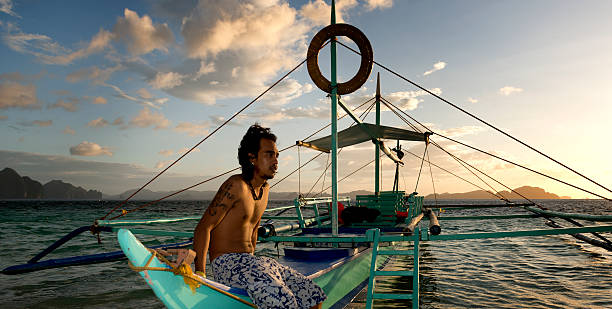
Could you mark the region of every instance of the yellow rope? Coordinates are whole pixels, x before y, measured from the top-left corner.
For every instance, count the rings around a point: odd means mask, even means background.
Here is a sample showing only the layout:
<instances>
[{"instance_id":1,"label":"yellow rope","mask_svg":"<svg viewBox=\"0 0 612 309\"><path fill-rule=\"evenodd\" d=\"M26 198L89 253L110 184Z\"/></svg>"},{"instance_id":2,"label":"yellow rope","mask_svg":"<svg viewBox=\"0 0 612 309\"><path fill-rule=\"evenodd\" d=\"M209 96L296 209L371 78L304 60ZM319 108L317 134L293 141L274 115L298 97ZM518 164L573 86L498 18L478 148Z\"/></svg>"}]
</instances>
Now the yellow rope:
<instances>
[{"instance_id":1,"label":"yellow rope","mask_svg":"<svg viewBox=\"0 0 612 309\"><path fill-rule=\"evenodd\" d=\"M145 265L146 266L134 266L128 259L128 266L133 270L138 272L151 270L154 271L165 271L174 273L176 275L180 275L183 277L185 284L187 284L193 292L202 285L204 285L216 291L256 309L256 305L241 298L226 291L220 289L204 281L197 276L194 276L190 265L183 263L177 267L172 267L169 261L161 255L158 255L157 251L149 249L148 250L152 253ZM152 261L156 256L159 260L172 268L156 267L149 267L149 265Z\"/></svg>"}]
</instances>

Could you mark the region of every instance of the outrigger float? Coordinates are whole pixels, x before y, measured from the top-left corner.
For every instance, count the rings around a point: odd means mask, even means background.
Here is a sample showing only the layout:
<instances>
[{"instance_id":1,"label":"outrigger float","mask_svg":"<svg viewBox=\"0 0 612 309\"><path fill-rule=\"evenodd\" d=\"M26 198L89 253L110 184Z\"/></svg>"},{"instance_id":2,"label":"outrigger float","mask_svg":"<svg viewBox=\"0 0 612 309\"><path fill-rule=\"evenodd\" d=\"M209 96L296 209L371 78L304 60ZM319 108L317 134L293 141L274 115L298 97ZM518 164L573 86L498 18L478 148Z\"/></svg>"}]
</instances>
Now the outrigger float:
<instances>
[{"instance_id":1,"label":"outrigger float","mask_svg":"<svg viewBox=\"0 0 612 309\"><path fill-rule=\"evenodd\" d=\"M365 123L340 101L339 95L350 93L361 87L367 80L375 64L415 86L607 190L612 191L577 172L373 60L373 48L364 34L352 25L335 23L335 6L332 0L331 24L318 32L312 40L305 60L264 92L265 93L305 62L313 82L330 96L331 102L331 135L312 140L308 138L296 142L296 146L309 148L331 155L331 186L321 192L331 189L331 197L297 197L292 206L267 209L263 219L277 222L272 224L262 224L258 231L258 241L283 244L285 254L277 259L312 278L328 294L323 308L342 308L367 286L366 308L371 308L377 299L398 299L411 300L413 308L419 308L420 275L419 246L424 242L569 234L592 245L612 251L612 242L600 233L612 232L612 225L601 222L612 222L612 215L594 215L565 213L548 210L504 185L473 166L448 152L429 138L434 134L487 154L491 154L433 132L382 97L378 79L376 96L362 105L373 102L367 110L376 109L376 124ZM107 262L127 258L132 269L138 271L160 300L169 308L246 308L254 306L245 290L226 286L193 273L190 266L194 255L178 249L191 247L191 239L185 242L146 248L134 234L192 238L193 231L173 231L135 228L142 225L198 220L200 216L146 220L116 220L129 213L236 170L234 169L158 200L138 207L106 220L111 213L121 207L136 194L165 171L159 174L93 225L78 228L44 250L25 264L8 267L1 272L11 275L52 268ZM399 190L399 168L404 152L399 144L399 140L425 143L424 156L413 155L421 160L421 171L424 162L451 173L426 159L428 145L432 145L445 151L484 183L487 178L523 197L525 202L514 202L491 192L500 202L488 204L423 205L424 198L415 192L408 194ZM357 196L355 202L346 197L338 197L338 186L337 161L338 149L371 140L375 147L375 182L374 194ZM117 233L122 251L41 261L48 254L84 231ZM444 234L440 220L510 220L519 218L543 218L551 229ZM337 43L361 55L361 65L355 77L345 83L338 83L336 77L336 47ZM383 276L411 277L412 290L392 294L376 291L376 279ZM379 178L381 151L396 164L393 191L381 191ZM525 214L462 216L448 216L453 210L494 208L511 207L525 210ZM381 103L409 125L411 130L380 125ZM322 76L318 63L319 50L329 44L331 49L331 81ZM413 262L407 269L390 271L383 268L394 256L408 256ZM338 106L354 121L355 125L341 131L337 130ZM596 196L610 202L609 198L589 191L507 160L493 155L497 158ZM346 36L357 44L359 52L335 40L336 36ZM166 258L169 252L179 252L179 256L174 262ZM397 146L391 150L383 141L397 141ZM569 222L571 227L562 226L553 220ZM408 118L420 125L424 130L411 123ZM206 137L192 148L188 153L208 138ZM292 209L294 215L282 215ZM591 223L586 226L576 220ZM235 118L245 107L228 120ZM297 171L313 160L298 167ZM261 95L247 105L253 104ZM212 133L217 132L226 122Z\"/></svg>"}]
</instances>

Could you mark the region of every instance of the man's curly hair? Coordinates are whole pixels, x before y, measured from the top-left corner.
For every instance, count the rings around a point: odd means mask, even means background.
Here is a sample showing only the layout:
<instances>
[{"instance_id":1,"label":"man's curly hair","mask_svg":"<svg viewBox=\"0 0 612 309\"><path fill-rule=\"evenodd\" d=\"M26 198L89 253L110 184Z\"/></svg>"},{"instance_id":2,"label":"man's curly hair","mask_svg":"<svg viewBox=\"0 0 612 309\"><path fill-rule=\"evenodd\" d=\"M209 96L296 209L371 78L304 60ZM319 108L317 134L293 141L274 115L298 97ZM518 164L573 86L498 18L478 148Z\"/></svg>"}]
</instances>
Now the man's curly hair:
<instances>
[{"instance_id":1,"label":"man's curly hair","mask_svg":"<svg viewBox=\"0 0 612 309\"><path fill-rule=\"evenodd\" d=\"M238 160L242 170L243 177L247 180L251 180L254 175L254 167L250 160L249 154L253 154L256 158L260 148L260 139L268 139L276 142L277 138L271 131L270 128L261 127L258 123L256 123L251 126L241 140L238 150Z\"/></svg>"}]
</instances>

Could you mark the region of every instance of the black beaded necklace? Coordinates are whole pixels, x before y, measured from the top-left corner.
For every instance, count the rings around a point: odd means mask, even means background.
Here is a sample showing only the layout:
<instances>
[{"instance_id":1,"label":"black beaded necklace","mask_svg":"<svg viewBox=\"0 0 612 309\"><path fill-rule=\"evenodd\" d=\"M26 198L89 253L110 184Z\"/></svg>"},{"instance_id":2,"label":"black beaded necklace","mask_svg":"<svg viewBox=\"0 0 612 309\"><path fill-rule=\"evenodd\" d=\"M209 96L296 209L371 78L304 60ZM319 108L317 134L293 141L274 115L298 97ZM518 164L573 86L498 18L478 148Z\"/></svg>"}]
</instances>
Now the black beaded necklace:
<instances>
[{"instance_id":1,"label":"black beaded necklace","mask_svg":"<svg viewBox=\"0 0 612 309\"><path fill-rule=\"evenodd\" d=\"M260 188L258 197L256 194L253 186L249 180L248 182L245 178L245 181L249 186L253 199L256 201L261 199L263 195L263 189L267 184L267 182L264 182L264 183Z\"/></svg>"}]
</instances>

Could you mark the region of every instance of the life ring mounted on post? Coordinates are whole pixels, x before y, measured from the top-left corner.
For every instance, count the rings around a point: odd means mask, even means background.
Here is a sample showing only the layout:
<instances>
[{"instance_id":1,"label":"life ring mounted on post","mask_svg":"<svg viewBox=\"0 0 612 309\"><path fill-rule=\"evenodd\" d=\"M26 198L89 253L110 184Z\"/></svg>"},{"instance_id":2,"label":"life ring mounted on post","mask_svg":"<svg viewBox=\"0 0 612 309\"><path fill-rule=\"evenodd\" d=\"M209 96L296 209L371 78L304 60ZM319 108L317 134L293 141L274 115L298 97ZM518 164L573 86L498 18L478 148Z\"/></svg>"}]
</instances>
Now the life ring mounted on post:
<instances>
[{"instance_id":1,"label":"life ring mounted on post","mask_svg":"<svg viewBox=\"0 0 612 309\"><path fill-rule=\"evenodd\" d=\"M361 61L359 69L356 75L347 82L337 84L337 94L346 94L351 93L360 88L367 80L372 70L373 58L373 49L367 37L357 28L351 25L339 23L327 26L319 31L313 38L309 46L307 54L307 68L311 78L318 88L328 93L332 93L332 87L331 82L322 75L318 63L318 55L321 48L327 40L337 36L346 36L356 43L361 54Z\"/></svg>"}]
</instances>

